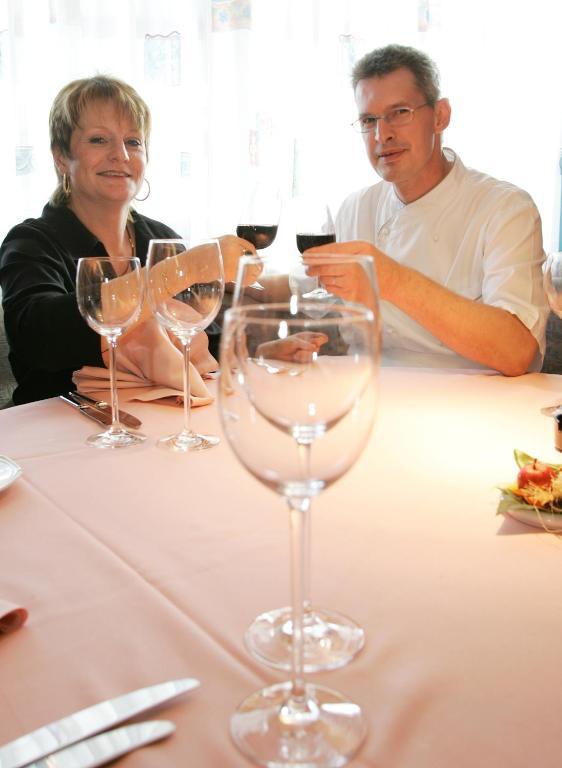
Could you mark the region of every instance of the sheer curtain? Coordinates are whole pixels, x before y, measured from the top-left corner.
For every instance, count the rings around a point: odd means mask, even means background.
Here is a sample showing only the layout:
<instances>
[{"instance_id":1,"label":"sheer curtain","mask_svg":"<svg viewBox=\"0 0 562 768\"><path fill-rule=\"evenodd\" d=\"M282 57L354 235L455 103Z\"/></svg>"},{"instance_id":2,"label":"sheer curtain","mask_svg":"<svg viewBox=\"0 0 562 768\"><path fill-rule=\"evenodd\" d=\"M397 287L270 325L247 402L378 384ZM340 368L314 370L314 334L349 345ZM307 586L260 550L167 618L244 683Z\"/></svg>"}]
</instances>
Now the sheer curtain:
<instances>
[{"instance_id":1,"label":"sheer curtain","mask_svg":"<svg viewBox=\"0 0 562 768\"><path fill-rule=\"evenodd\" d=\"M152 194L138 209L193 238L233 231L246 186L263 175L282 187L284 204L278 239L271 248L281 260L295 252L290 200L301 189L316 189L336 208L347 192L377 180L364 155L361 138L348 127L356 115L348 76L355 60L369 49L395 41L425 49L440 67L444 95L450 98L454 115L444 143L458 151L465 164L520 185L532 195L541 212L546 250L553 248L558 240L560 188L561 105L559 33L556 5L549 0L516 3L506 0L397 0L385 4L368 0L171 0L0 0L0 175L3 191L0 212L0 238L22 218L38 215L56 183L48 143L48 113L55 94L69 80L101 72L117 76L133 84L151 107L154 124L148 173Z\"/></svg>"}]
</instances>

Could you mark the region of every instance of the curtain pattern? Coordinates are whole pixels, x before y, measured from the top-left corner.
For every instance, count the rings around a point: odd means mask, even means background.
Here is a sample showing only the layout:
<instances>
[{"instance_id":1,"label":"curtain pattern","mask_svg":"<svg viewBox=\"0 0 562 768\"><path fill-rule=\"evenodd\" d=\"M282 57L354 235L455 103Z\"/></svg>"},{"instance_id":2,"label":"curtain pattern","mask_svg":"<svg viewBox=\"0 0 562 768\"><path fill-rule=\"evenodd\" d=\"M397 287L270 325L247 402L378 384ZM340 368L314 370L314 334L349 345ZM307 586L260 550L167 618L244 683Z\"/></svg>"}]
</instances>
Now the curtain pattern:
<instances>
[{"instance_id":1,"label":"curtain pattern","mask_svg":"<svg viewBox=\"0 0 562 768\"><path fill-rule=\"evenodd\" d=\"M315 190L336 208L348 192L377 180L366 159L360 138L348 127L356 116L349 78L351 66L366 50L395 41L425 49L441 68L443 92L451 99L454 117L444 140L471 166L522 186L534 197L542 216L546 249L558 246L561 130L560 63L557 48L556 4L546 0L522 3L448 0L396 0L388 5L372 0L284 0L95 0L0 0L0 171L4 192L0 215L0 238L22 218L38 215L56 183L48 143L48 113L55 94L69 80L102 71L130 82L150 105L154 124L147 175L153 192L138 210L171 225L184 236L195 238L234 230L241 200L249 184L262 176L279 183L285 203L278 238L272 249L282 258L295 252L290 199L298 192Z\"/></svg>"}]
</instances>

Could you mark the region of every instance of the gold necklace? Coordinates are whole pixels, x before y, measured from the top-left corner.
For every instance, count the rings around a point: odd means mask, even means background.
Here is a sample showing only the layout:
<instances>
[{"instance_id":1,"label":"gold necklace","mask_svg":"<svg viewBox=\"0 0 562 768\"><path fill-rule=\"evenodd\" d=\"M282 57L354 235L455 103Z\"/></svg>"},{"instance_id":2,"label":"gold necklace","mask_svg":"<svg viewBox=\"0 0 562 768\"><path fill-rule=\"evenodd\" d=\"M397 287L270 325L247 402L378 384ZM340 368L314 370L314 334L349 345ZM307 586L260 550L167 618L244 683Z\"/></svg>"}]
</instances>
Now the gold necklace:
<instances>
[{"instance_id":1,"label":"gold necklace","mask_svg":"<svg viewBox=\"0 0 562 768\"><path fill-rule=\"evenodd\" d=\"M132 257L136 257L136 247L134 238L132 236L128 226L126 226L126 232L127 236L131 249L131 253Z\"/></svg>"}]
</instances>

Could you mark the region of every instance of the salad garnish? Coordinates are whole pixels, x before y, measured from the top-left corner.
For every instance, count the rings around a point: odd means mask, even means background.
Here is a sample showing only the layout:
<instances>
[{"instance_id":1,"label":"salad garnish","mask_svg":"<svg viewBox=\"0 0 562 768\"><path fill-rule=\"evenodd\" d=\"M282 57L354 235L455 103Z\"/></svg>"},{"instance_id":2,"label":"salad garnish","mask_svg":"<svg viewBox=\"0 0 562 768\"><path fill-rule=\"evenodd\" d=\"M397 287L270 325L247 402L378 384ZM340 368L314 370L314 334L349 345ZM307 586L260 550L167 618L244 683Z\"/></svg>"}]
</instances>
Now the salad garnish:
<instances>
[{"instance_id":1,"label":"salad garnish","mask_svg":"<svg viewBox=\"0 0 562 768\"><path fill-rule=\"evenodd\" d=\"M517 449L514 452L515 461L519 469L515 483L499 488L502 492L502 499L498 508L498 514L502 513L515 503L526 505L542 512L562 514L562 465L546 463Z\"/></svg>"}]
</instances>

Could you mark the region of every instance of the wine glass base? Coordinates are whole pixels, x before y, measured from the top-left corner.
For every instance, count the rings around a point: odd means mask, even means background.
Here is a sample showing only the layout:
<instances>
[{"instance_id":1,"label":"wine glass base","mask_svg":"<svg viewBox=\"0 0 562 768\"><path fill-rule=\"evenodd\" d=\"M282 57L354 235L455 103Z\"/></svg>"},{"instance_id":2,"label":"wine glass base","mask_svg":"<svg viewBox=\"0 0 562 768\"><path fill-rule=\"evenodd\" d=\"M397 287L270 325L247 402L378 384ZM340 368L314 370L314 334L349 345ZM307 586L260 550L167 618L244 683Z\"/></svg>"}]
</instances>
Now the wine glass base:
<instances>
[{"instance_id":1,"label":"wine glass base","mask_svg":"<svg viewBox=\"0 0 562 768\"><path fill-rule=\"evenodd\" d=\"M286 768L298 766L309 768L337 768L344 765L356 754L366 735L367 725L360 707L336 692L316 685L306 685L307 707L302 719L286 717L292 686L290 681L267 687L252 694L241 703L232 717L230 727L233 740L242 753L255 763L270 768Z\"/></svg>"},{"instance_id":2,"label":"wine glass base","mask_svg":"<svg viewBox=\"0 0 562 768\"><path fill-rule=\"evenodd\" d=\"M365 638L364 631L351 619L335 611L314 608L305 612L303 618L303 631L304 645L303 650L304 672L311 673L339 668L349 663L364 646ZM258 616L246 631L244 639L247 648L252 655L261 662L276 669L291 670L292 628L291 608L287 607L266 612Z\"/></svg>"},{"instance_id":3,"label":"wine glass base","mask_svg":"<svg viewBox=\"0 0 562 768\"><path fill-rule=\"evenodd\" d=\"M180 432L180 433L167 436L159 439L157 443L158 447L178 453L185 453L204 450L219 444L220 440L218 437L210 435L203 435L192 432Z\"/></svg>"},{"instance_id":4,"label":"wine glass base","mask_svg":"<svg viewBox=\"0 0 562 768\"><path fill-rule=\"evenodd\" d=\"M91 446L100 449L115 449L128 447L140 444L146 440L146 435L137 432L133 433L123 428L114 431L108 430L101 433L92 435L86 439L86 443Z\"/></svg>"},{"instance_id":5,"label":"wine glass base","mask_svg":"<svg viewBox=\"0 0 562 768\"><path fill-rule=\"evenodd\" d=\"M302 294L302 298L306 300L331 300L336 298L324 288L316 288L306 293Z\"/></svg>"}]
</instances>

